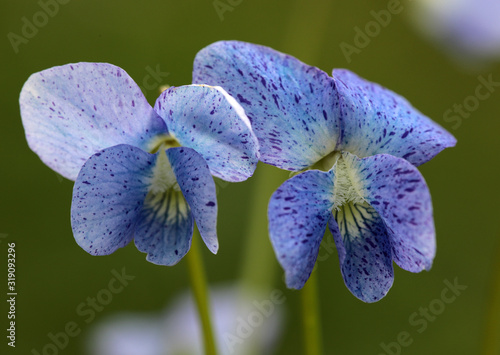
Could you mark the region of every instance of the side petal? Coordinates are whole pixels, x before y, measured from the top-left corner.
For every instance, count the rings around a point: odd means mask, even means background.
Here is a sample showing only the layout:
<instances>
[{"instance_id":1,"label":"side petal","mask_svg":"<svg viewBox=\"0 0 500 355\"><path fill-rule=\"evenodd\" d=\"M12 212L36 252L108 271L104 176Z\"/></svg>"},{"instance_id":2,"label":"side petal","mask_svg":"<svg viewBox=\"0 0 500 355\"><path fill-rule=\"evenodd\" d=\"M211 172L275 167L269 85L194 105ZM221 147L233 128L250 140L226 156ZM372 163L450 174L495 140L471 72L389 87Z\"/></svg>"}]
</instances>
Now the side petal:
<instances>
[{"instance_id":1,"label":"side petal","mask_svg":"<svg viewBox=\"0 0 500 355\"><path fill-rule=\"evenodd\" d=\"M190 207L201 236L207 246L212 253L216 254L218 249L218 242L216 229L217 217L217 204L215 184L207 165L202 156L192 149L183 147L181 148L172 148L167 150L167 155L172 167L178 183L183 195Z\"/></svg>"},{"instance_id":2,"label":"side petal","mask_svg":"<svg viewBox=\"0 0 500 355\"><path fill-rule=\"evenodd\" d=\"M394 275L392 261L391 245L384 223L376 211L366 203L350 203L335 211L329 221L329 228L333 235L338 252L342 276L347 287L356 297L365 302L376 302L385 296L393 284Z\"/></svg>"},{"instance_id":3,"label":"side petal","mask_svg":"<svg viewBox=\"0 0 500 355\"><path fill-rule=\"evenodd\" d=\"M360 194L377 212L386 225L392 248L393 259L401 268L413 272L419 272L424 269L430 270L435 253L436 246L431 197L425 181L418 169L405 160L391 155L382 154L360 159L348 153L344 153L343 156L354 180L353 182Z\"/></svg>"},{"instance_id":4,"label":"side petal","mask_svg":"<svg viewBox=\"0 0 500 355\"><path fill-rule=\"evenodd\" d=\"M23 87L20 96L20 107L22 119L28 143L31 149L38 154L42 161L51 168L68 179L75 180L81 167L90 156L105 148L120 144L128 144L147 150L148 141L157 134L166 132L165 124L148 103L137 85L124 70L111 64L99 63L77 63L52 68L31 75Z\"/></svg>"},{"instance_id":5,"label":"side petal","mask_svg":"<svg viewBox=\"0 0 500 355\"><path fill-rule=\"evenodd\" d=\"M298 289L302 288L312 272L318 255L320 243L324 234L333 204L333 173L316 170L311 170L300 174L284 182L273 194L270 201L268 210L269 228L270 237L278 260L285 271L287 287Z\"/></svg>"},{"instance_id":6,"label":"side petal","mask_svg":"<svg viewBox=\"0 0 500 355\"><path fill-rule=\"evenodd\" d=\"M104 150L91 156L83 166L75 182L71 210L71 220L73 232L77 243L87 252L94 255L107 255L126 245L131 241L147 192L147 185L152 173L151 169L155 158L152 154L147 153L138 148L127 145L118 145Z\"/></svg>"},{"instance_id":7,"label":"side petal","mask_svg":"<svg viewBox=\"0 0 500 355\"><path fill-rule=\"evenodd\" d=\"M363 79L348 70L336 69L333 74L339 96L341 111L341 122L342 130L339 149L348 151L360 157L365 157L383 153L393 155L407 160L416 166L427 162L445 148L452 147L456 144L456 140L451 134L414 108L407 100L395 93L379 85Z\"/></svg>"},{"instance_id":8,"label":"side petal","mask_svg":"<svg viewBox=\"0 0 500 355\"><path fill-rule=\"evenodd\" d=\"M155 111L166 121L168 128L181 145L196 150L205 160L214 175L227 181L236 182L245 180L253 174L259 158L259 148L257 139L253 132L249 121L242 107L220 87L211 87L203 85L190 85L179 87L172 87L162 93L155 103Z\"/></svg>"},{"instance_id":9,"label":"side petal","mask_svg":"<svg viewBox=\"0 0 500 355\"><path fill-rule=\"evenodd\" d=\"M333 79L324 72L314 67L306 65L293 57L279 52L267 47L236 41L214 43L203 49L196 55L193 72L193 82L221 86L242 105L259 140L262 161L283 169L298 171L312 165L335 149L339 133L338 111L339 107Z\"/></svg>"}]
</instances>

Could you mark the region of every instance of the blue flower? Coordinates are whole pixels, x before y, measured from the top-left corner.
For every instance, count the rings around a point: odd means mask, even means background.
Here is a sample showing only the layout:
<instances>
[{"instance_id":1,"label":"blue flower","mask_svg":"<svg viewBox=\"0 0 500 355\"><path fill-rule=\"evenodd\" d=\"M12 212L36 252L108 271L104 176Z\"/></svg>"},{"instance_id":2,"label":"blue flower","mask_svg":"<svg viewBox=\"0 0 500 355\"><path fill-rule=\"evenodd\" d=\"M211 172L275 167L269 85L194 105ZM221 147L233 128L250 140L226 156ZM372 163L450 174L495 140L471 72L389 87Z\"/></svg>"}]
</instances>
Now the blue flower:
<instances>
[{"instance_id":1,"label":"blue flower","mask_svg":"<svg viewBox=\"0 0 500 355\"><path fill-rule=\"evenodd\" d=\"M278 259L285 271L287 287L301 289L314 267L327 224L336 244L345 285L354 295L365 302L374 302L385 296L393 282L393 260L402 268L412 272L430 268L435 254L435 236L430 195L426 183L416 167L431 159L443 149L455 145L454 137L414 108L402 97L347 70L333 70L333 77L292 57L262 46L233 41L215 43L200 51L195 58L193 81L222 86L241 103L259 140L262 162L299 173L280 186L271 199L268 212L270 237Z\"/></svg>"},{"instance_id":2,"label":"blue flower","mask_svg":"<svg viewBox=\"0 0 500 355\"><path fill-rule=\"evenodd\" d=\"M233 182L245 180L252 175L259 157L257 139L241 106L221 88L202 85L172 87L161 94L153 109L148 103L139 88L125 71L113 65L101 63L79 63L55 67L32 75L25 84L20 95L21 114L29 146L51 168L67 178L75 181L71 211L71 224L76 241L84 250L94 255L107 255L126 245L134 238L138 250L147 253L147 260L155 264L174 265L189 251L195 220L206 245L215 254L218 249L216 226L217 205L215 185L211 175Z\"/></svg>"}]
</instances>

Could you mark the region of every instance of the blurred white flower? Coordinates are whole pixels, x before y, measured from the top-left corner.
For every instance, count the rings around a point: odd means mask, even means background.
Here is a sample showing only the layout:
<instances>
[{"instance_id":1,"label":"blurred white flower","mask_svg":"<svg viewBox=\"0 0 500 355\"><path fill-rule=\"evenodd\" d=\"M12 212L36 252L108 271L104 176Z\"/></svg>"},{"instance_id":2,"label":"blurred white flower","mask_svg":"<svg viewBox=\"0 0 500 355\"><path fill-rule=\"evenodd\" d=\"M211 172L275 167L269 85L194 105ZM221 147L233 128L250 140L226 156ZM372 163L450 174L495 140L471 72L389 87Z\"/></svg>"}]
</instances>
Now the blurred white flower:
<instances>
[{"instance_id":1,"label":"blurred white flower","mask_svg":"<svg viewBox=\"0 0 500 355\"><path fill-rule=\"evenodd\" d=\"M141 314L123 313L112 316L100 323L90 331L88 341L89 355L203 355L202 336L195 305L190 293L186 292L172 302L164 313L156 314ZM245 292L236 287L218 287L211 290L212 317L219 353L223 355L272 354L283 325L284 309L281 305L286 297L278 290L269 293Z\"/></svg>"},{"instance_id":2,"label":"blurred white flower","mask_svg":"<svg viewBox=\"0 0 500 355\"><path fill-rule=\"evenodd\" d=\"M414 7L413 16L414 21L423 32L438 42L440 46L450 51L454 54L464 56L468 59L493 57L500 56L500 0L413 0Z\"/></svg>"}]
</instances>

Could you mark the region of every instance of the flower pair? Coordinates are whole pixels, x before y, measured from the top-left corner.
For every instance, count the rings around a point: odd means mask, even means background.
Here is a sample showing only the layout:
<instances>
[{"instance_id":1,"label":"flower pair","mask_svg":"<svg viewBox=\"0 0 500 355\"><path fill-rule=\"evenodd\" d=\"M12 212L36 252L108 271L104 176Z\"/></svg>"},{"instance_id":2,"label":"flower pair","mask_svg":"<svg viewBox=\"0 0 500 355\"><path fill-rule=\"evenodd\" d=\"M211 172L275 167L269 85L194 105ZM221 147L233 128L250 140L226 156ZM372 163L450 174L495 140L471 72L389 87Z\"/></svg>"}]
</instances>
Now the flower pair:
<instances>
[{"instance_id":1,"label":"flower pair","mask_svg":"<svg viewBox=\"0 0 500 355\"><path fill-rule=\"evenodd\" d=\"M221 88L202 85L171 87L159 96L153 109L148 103L139 88L124 70L110 64L94 63L80 63L55 67L32 75L23 87L20 97L21 113L29 145L49 167L65 177L75 181L71 211L72 228L77 243L85 250L94 255L107 255L126 245L133 239L138 249L146 253L148 261L163 265L174 265L189 251L195 221L205 244L215 254L218 249L216 226L217 205L215 186L212 175L231 182L243 181L252 175L259 157L257 140L241 106Z\"/></svg>"},{"instance_id":2,"label":"flower pair","mask_svg":"<svg viewBox=\"0 0 500 355\"><path fill-rule=\"evenodd\" d=\"M334 70L331 76L294 58L266 47L235 41L213 43L199 52L194 62L193 82L200 85L170 88L159 96L153 110L125 71L111 65L83 63L54 68L32 75L21 92L21 110L29 144L47 165L68 178L76 179L72 208L72 226L77 242L90 253L98 255L108 254L134 240L138 249L148 253L148 260L157 264L174 265L189 251L194 219L207 246L213 252L217 252L215 188L210 174L229 181L241 181L252 175L259 157L265 163L294 172L295 176L281 185L271 198L268 211L270 237L278 259L285 271L287 287L299 289L303 287L314 267L325 230L328 226L336 243L345 284L354 295L365 302L374 302L385 296L394 281L392 261L407 271L416 272L430 268L435 254L435 236L430 195L424 179L416 168L456 142L453 136L415 109L402 97L347 70Z\"/></svg>"}]
</instances>

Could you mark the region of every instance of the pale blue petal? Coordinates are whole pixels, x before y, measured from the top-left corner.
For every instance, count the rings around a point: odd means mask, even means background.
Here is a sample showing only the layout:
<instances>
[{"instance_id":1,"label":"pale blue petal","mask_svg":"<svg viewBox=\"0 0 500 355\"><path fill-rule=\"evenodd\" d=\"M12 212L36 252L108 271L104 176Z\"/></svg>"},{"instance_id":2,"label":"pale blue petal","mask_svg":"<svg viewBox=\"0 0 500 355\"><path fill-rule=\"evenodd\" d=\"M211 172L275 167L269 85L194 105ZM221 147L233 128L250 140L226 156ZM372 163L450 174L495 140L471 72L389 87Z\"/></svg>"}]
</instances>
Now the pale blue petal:
<instances>
[{"instance_id":1,"label":"pale blue petal","mask_svg":"<svg viewBox=\"0 0 500 355\"><path fill-rule=\"evenodd\" d=\"M300 174L284 182L273 194L270 201L268 211L270 237L278 260L286 272L286 283L289 288L302 288L312 271L317 258L320 244L324 234L333 205L333 173L315 170L311 170Z\"/></svg>"},{"instance_id":2,"label":"pale blue petal","mask_svg":"<svg viewBox=\"0 0 500 355\"><path fill-rule=\"evenodd\" d=\"M418 272L424 269L430 270L435 253L436 246L431 197L425 181L418 169L405 160L391 155L382 154L360 159L352 157L346 161L350 169L360 182L357 186L362 196L377 212L387 227L387 232L392 245L393 259L401 268L413 272Z\"/></svg>"},{"instance_id":3,"label":"pale blue petal","mask_svg":"<svg viewBox=\"0 0 500 355\"><path fill-rule=\"evenodd\" d=\"M172 87L162 93L155 103L155 110L165 121L171 134L179 141L181 145L196 150L206 161L213 175L225 180L234 182L246 180L254 173L259 156L258 141L251 128L250 123L241 106L220 87L214 87L195 85Z\"/></svg>"},{"instance_id":4,"label":"pale blue petal","mask_svg":"<svg viewBox=\"0 0 500 355\"><path fill-rule=\"evenodd\" d=\"M349 203L334 211L329 221L329 228L333 235L339 256L342 276L347 287L356 297L365 302L376 302L385 296L393 284L394 275L392 261L391 245L384 223L376 211L366 203Z\"/></svg>"},{"instance_id":5,"label":"pale blue petal","mask_svg":"<svg viewBox=\"0 0 500 355\"><path fill-rule=\"evenodd\" d=\"M135 233L135 246L142 252L148 253L147 260L155 264L172 266L179 262L186 254L189 250L192 238L194 225L192 213L188 205L181 192L171 189L163 193L155 195L150 192L146 198Z\"/></svg>"},{"instance_id":6,"label":"pale blue petal","mask_svg":"<svg viewBox=\"0 0 500 355\"><path fill-rule=\"evenodd\" d=\"M454 146L457 140L444 129L414 108L407 100L395 93L377 84L368 81L347 70L335 69L333 75L339 96L341 108L341 123L342 131L339 149L350 152L360 157L364 157L384 153L393 155L407 160L417 166L426 162L432 158L445 148Z\"/></svg>"},{"instance_id":7,"label":"pale blue petal","mask_svg":"<svg viewBox=\"0 0 500 355\"><path fill-rule=\"evenodd\" d=\"M71 220L74 236L78 244L89 253L95 255L107 255L128 244L133 237L133 233L148 190L147 185L152 173L151 168L156 157L135 147L127 145L118 145L104 150L91 156L83 166L75 182L71 210Z\"/></svg>"},{"instance_id":8,"label":"pale blue petal","mask_svg":"<svg viewBox=\"0 0 500 355\"><path fill-rule=\"evenodd\" d=\"M28 143L32 150L51 168L68 179L75 180L81 167L90 156L105 148L120 144L128 144L148 150L148 144L155 135L166 132L166 126L150 106L139 88L124 70L113 65L102 63L78 63L51 68L32 75L24 85L20 95L20 109Z\"/></svg>"},{"instance_id":9,"label":"pale blue petal","mask_svg":"<svg viewBox=\"0 0 500 355\"><path fill-rule=\"evenodd\" d=\"M217 204L215 184L207 164L197 152L189 148L182 147L167 149L167 155L178 183L183 195L190 207L201 236L208 248L215 254L218 249L218 244L216 228L217 218Z\"/></svg>"},{"instance_id":10,"label":"pale blue petal","mask_svg":"<svg viewBox=\"0 0 500 355\"><path fill-rule=\"evenodd\" d=\"M241 104L250 119L255 133L259 139L262 161L283 169L298 171L312 165L334 150L338 139L339 127L338 117L339 107L333 79L317 68L309 66L292 57L263 46L234 41L217 42L201 50L195 58L193 73L193 82L221 86Z\"/></svg>"}]
</instances>

